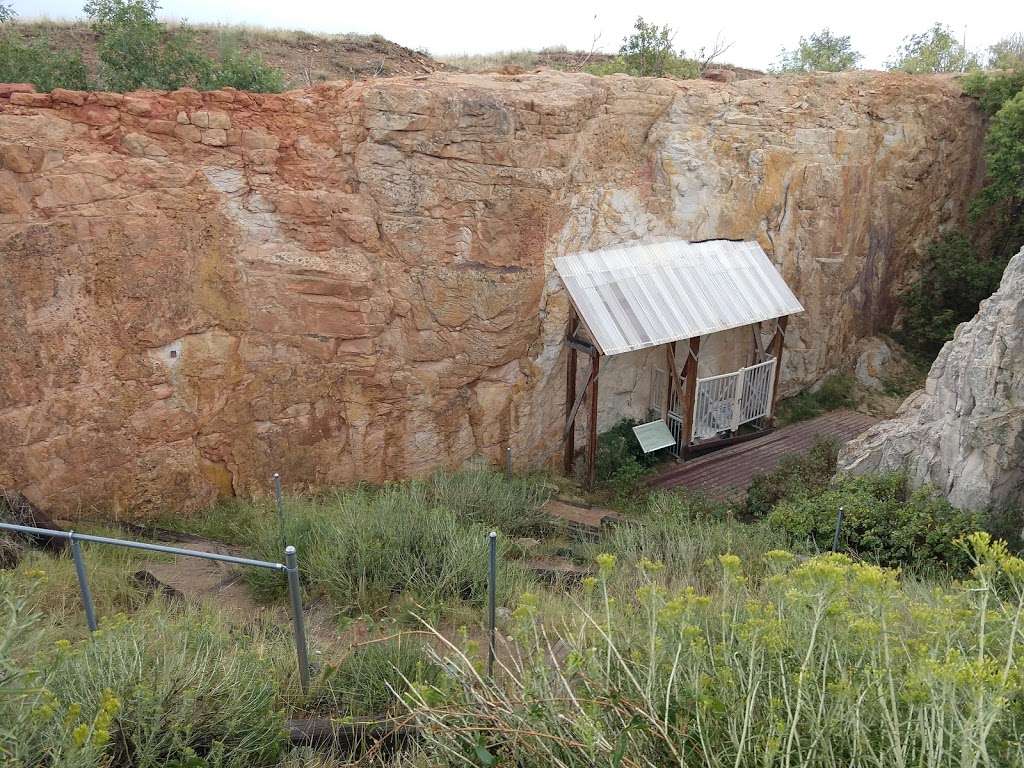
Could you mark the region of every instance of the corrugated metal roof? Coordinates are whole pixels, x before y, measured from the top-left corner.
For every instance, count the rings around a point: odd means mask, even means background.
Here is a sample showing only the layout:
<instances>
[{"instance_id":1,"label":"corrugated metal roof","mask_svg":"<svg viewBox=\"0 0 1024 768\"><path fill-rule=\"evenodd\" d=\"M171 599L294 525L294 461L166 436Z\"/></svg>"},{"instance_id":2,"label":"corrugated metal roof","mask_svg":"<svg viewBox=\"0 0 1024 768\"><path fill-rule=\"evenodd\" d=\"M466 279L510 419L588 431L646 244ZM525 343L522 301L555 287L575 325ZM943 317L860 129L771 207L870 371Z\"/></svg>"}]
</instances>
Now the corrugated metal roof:
<instances>
[{"instance_id":1,"label":"corrugated metal roof","mask_svg":"<svg viewBox=\"0 0 1024 768\"><path fill-rule=\"evenodd\" d=\"M757 242L719 240L696 243L669 241L610 248L555 258L555 265L581 318L601 352L608 355L637 350L677 340L691 338L803 311L802 306Z\"/></svg>"}]
</instances>

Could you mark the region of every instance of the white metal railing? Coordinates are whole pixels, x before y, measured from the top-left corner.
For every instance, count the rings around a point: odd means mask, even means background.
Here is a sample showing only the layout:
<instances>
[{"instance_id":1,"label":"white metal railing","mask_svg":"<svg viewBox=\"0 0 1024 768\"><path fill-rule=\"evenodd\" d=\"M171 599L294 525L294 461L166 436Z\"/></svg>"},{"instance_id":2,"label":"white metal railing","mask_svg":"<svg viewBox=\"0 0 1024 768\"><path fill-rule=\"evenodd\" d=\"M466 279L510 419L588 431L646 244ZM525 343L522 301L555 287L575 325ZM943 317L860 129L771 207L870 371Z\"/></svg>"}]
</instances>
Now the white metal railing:
<instances>
[{"instance_id":1,"label":"white metal railing","mask_svg":"<svg viewBox=\"0 0 1024 768\"><path fill-rule=\"evenodd\" d=\"M732 372L698 379L694 407L694 418L690 440L699 440L713 437L721 432L735 431L742 425L770 415L774 383L775 357L763 362ZM651 407L665 421L676 440L677 448L671 449L674 456L683 442L683 415L678 395L680 387L673 387L672 400L666 413L666 389L669 373L661 369L655 369L652 376L650 399Z\"/></svg>"},{"instance_id":2,"label":"white metal railing","mask_svg":"<svg viewBox=\"0 0 1024 768\"><path fill-rule=\"evenodd\" d=\"M775 357L764 362L729 373L698 379L697 383L691 439L696 440L714 437L718 433L737 430L741 425L769 415L774 383Z\"/></svg>"}]
</instances>

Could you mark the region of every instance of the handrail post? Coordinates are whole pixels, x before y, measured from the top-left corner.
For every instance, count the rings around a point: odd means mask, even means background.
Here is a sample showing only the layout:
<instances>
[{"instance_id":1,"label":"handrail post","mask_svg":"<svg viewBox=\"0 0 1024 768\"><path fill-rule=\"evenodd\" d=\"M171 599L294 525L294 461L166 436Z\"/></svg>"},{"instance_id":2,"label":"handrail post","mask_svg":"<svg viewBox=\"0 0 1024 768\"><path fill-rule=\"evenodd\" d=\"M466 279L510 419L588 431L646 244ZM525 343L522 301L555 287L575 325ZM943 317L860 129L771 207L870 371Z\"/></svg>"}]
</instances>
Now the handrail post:
<instances>
[{"instance_id":1,"label":"handrail post","mask_svg":"<svg viewBox=\"0 0 1024 768\"><path fill-rule=\"evenodd\" d=\"M497 570L496 563L497 559L496 544L497 535L496 531L490 531L488 538L489 548L488 579L488 646L487 665L488 675L493 675L493 667L496 654L496 584Z\"/></svg>"},{"instance_id":2,"label":"handrail post","mask_svg":"<svg viewBox=\"0 0 1024 768\"><path fill-rule=\"evenodd\" d=\"M289 545L285 549L286 568L289 593L293 618L293 624L301 690L306 695L309 689L309 665L307 644L304 623L304 619L296 551L294 546Z\"/></svg>"},{"instance_id":3,"label":"handrail post","mask_svg":"<svg viewBox=\"0 0 1024 768\"><path fill-rule=\"evenodd\" d=\"M837 552L839 548L841 530L844 517L844 506L839 506L838 508L832 550L833 552Z\"/></svg>"},{"instance_id":4,"label":"handrail post","mask_svg":"<svg viewBox=\"0 0 1024 768\"><path fill-rule=\"evenodd\" d=\"M79 542L75 536L74 531L70 531L68 536L84 608L88 627L91 632L95 632L98 627L93 601L87 578L84 561Z\"/></svg>"}]
</instances>

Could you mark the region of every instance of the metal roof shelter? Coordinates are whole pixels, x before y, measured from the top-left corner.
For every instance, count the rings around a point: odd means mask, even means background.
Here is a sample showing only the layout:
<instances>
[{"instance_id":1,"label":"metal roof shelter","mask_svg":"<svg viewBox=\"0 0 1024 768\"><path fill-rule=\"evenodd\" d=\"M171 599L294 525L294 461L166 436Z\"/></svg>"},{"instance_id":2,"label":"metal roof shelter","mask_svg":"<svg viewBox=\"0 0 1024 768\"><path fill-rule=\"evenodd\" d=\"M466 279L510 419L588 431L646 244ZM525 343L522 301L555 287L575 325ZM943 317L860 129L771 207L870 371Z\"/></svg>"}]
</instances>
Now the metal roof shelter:
<instances>
[{"instance_id":1,"label":"metal roof shelter","mask_svg":"<svg viewBox=\"0 0 1024 768\"><path fill-rule=\"evenodd\" d=\"M571 470L575 452L574 435L575 417L586 394L590 392L590 436L588 440L588 484L592 484L596 451L597 384L600 357L666 345L666 362L671 373L663 413L666 429L674 424L675 447L684 459L694 447L695 437L706 437L706 432L731 434L716 442L735 442L741 426L757 423L771 429L783 341L788 315L804 311L802 306L757 242L716 240L692 243L681 239L616 247L555 258L555 267L567 289L573 307L568 334L569 354L565 459L566 471ZM754 365L731 374L697 380L697 367L701 336L744 326L758 328L766 319L777 322L768 352L763 347L759 330L754 330ZM576 395L577 353L583 351L591 357L591 372L583 391ZM638 428L637 437L645 447L664 442L664 431L652 423ZM690 352L682 372L675 371L675 342L689 339ZM577 337L581 323L591 342ZM704 438L699 448L706 450L713 446ZM680 393L685 393L684 406L679 405ZM651 441L655 433L663 439Z\"/></svg>"},{"instance_id":2,"label":"metal roof shelter","mask_svg":"<svg viewBox=\"0 0 1024 768\"><path fill-rule=\"evenodd\" d=\"M604 249L554 259L555 266L579 315L602 354L612 355L722 331L803 311L802 306L757 242L719 240L696 243L673 241Z\"/></svg>"}]
</instances>

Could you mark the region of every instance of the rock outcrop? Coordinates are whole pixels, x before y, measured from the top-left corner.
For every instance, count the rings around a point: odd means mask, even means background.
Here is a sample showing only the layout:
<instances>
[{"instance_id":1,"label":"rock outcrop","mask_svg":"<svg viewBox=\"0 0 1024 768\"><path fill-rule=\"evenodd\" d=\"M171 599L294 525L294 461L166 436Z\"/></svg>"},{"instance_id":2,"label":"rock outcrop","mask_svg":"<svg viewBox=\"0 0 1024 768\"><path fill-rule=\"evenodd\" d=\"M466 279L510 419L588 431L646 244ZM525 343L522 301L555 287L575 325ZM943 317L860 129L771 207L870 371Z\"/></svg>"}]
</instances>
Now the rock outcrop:
<instances>
[{"instance_id":1,"label":"rock outcrop","mask_svg":"<svg viewBox=\"0 0 1024 768\"><path fill-rule=\"evenodd\" d=\"M264 493L275 469L296 486L406 477L481 456L497 461L509 447L518 466L539 465L558 451L564 408L566 297L551 267L555 255L646 238L757 238L808 309L790 324L783 377L789 392L848 360L857 341L890 324L896 293L923 244L959 219L979 179L983 118L952 78L870 73L752 79L729 84L544 73L520 76L433 75L328 85L274 96L236 92L9 93L0 105L0 482L65 515L92 506L121 513L195 509L220 495ZM654 357L615 357L602 367L602 420L647 410ZM704 348L713 362L750 347L748 331L735 345L715 336Z\"/></svg>"},{"instance_id":2,"label":"rock outcrop","mask_svg":"<svg viewBox=\"0 0 1024 768\"><path fill-rule=\"evenodd\" d=\"M998 291L982 303L976 318L959 326L953 339L944 346L930 372L924 389L909 397L896 419L879 423L844 447L839 460L839 471L850 473L905 471L915 487L927 483L941 490L956 507L979 510L1024 507L1024 248L1008 264Z\"/></svg>"}]
</instances>

